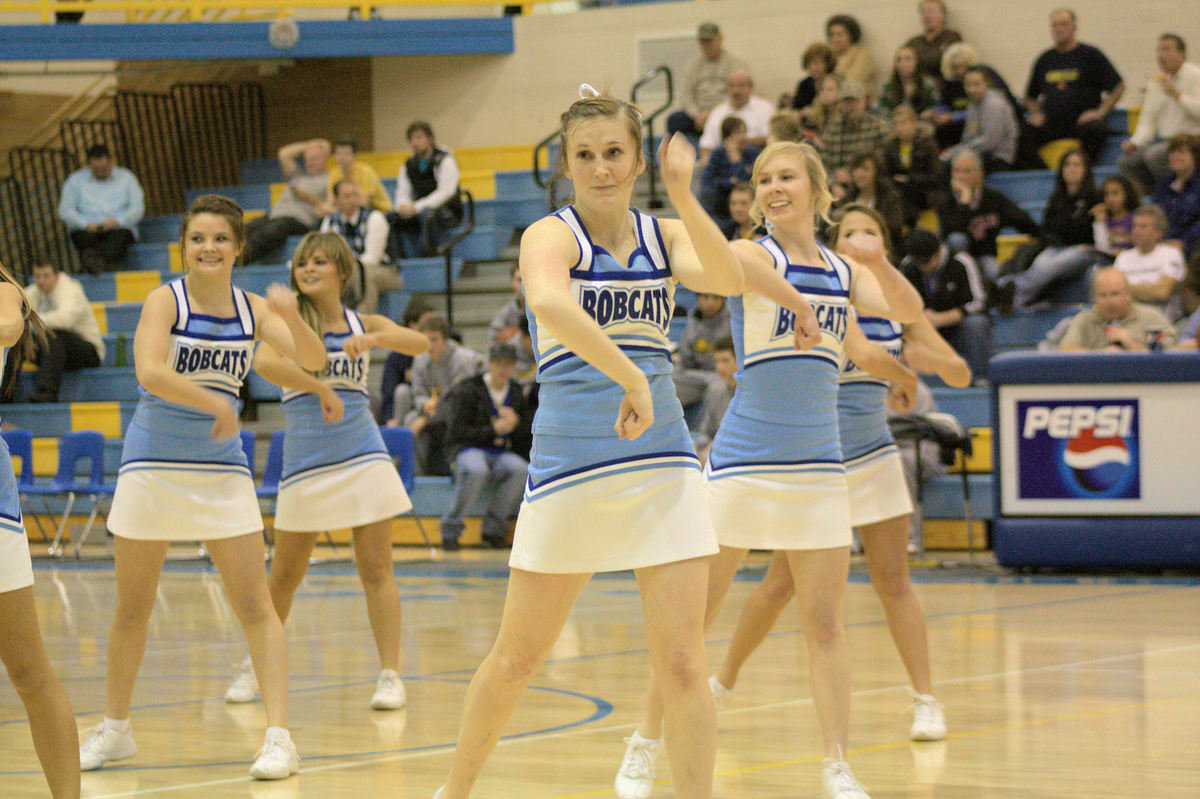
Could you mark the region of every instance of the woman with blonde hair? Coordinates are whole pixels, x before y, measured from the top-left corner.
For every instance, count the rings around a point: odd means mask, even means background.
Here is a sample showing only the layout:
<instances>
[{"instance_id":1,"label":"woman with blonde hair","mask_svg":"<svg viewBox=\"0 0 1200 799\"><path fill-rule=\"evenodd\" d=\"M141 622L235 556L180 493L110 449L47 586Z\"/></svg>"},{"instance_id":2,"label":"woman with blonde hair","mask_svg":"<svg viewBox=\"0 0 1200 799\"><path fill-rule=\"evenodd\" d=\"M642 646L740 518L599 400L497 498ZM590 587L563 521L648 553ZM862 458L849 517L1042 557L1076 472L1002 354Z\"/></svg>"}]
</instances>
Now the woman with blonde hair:
<instances>
[{"instance_id":1,"label":"woman with blonde hair","mask_svg":"<svg viewBox=\"0 0 1200 799\"><path fill-rule=\"evenodd\" d=\"M851 539L850 497L838 434L837 411L838 376L852 326L852 312L910 322L922 317L922 302L913 287L887 260L881 240L863 235L845 239L838 254L816 241L817 221L827 219L832 200L820 156L806 144L779 143L768 146L755 162L753 217L766 222L771 233L757 241L737 241L732 245L746 275L747 291L730 300L732 330L738 364L737 390L714 439L705 472L720 554L710 561L706 624L714 619L748 549L784 550L800 600L801 625L808 646L812 692L823 744L822 795L828 799L868 799L847 763L850 696L850 659L842 618ZM631 741L655 741L662 732L659 688L652 684L646 712ZM622 797L645 796L644 791L617 792ZM807 347L797 353L792 340Z\"/></svg>"},{"instance_id":2,"label":"woman with blonde hair","mask_svg":"<svg viewBox=\"0 0 1200 799\"><path fill-rule=\"evenodd\" d=\"M275 542L269 580L270 597L281 621L288 618L295 592L306 573L316 538L323 531L351 528L357 570L365 592L369 618L382 668L369 706L378 710L400 709L406 705L406 693L399 674L402 605L393 576L392 519L413 507L372 416L367 392L371 349L379 347L415 357L429 348L427 337L377 314L360 314L344 306L341 299L354 272L355 254L339 233L308 233L301 240L292 260L290 283L305 323L323 339L328 359L324 368L316 374L304 371L263 343L258 347L253 366L262 377L283 387L282 403L286 421L282 473L275 517ZM252 702L258 687L250 657L245 658L224 698L231 703Z\"/></svg>"}]
</instances>

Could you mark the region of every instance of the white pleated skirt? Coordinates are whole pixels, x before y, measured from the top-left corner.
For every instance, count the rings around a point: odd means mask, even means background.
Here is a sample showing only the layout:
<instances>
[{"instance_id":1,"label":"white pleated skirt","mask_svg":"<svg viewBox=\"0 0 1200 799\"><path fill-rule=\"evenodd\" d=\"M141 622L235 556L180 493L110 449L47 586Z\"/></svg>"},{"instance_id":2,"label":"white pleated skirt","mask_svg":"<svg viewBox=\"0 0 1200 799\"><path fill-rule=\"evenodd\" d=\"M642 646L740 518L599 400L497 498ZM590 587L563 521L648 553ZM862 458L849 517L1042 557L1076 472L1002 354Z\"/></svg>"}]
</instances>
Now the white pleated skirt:
<instances>
[{"instance_id":1,"label":"white pleated skirt","mask_svg":"<svg viewBox=\"0 0 1200 799\"><path fill-rule=\"evenodd\" d=\"M298 474L281 485L277 501L274 525L278 532L312 532L359 527L398 516L413 507L393 462L386 454L378 453L359 457L347 462Z\"/></svg>"}]
</instances>

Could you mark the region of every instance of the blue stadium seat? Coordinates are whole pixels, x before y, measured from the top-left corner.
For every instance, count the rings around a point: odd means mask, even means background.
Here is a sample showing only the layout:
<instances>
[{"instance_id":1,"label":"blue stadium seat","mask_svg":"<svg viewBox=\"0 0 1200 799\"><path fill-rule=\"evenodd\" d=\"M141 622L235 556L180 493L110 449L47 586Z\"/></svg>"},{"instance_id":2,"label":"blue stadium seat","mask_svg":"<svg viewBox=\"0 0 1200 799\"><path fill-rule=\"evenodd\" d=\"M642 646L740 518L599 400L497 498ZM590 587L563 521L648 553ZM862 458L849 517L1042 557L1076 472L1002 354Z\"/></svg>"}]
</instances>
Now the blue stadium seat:
<instances>
[{"instance_id":1,"label":"blue stadium seat","mask_svg":"<svg viewBox=\"0 0 1200 799\"><path fill-rule=\"evenodd\" d=\"M992 426L989 388L946 388L931 390L938 410L953 415L967 428Z\"/></svg>"},{"instance_id":2,"label":"blue stadium seat","mask_svg":"<svg viewBox=\"0 0 1200 799\"><path fill-rule=\"evenodd\" d=\"M415 442L412 430L403 426L381 426L379 429L387 452L393 458L405 489L414 503L409 513L416 522L419 530L426 544L433 554L434 548L417 512L415 500L413 496L415 483Z\"/></svg>"},{"instance_id":3,"label":"blue stadium seat","mask_svg":"<svg viewBox=\"0 0 1200 799\"><path fill-rule=\"evenodd\" d=\"M74 547L77 558L100 512L101 497L114 494L115 484L105 483L105 441L103 435L96 431L76 431L64 435L60 440L58 450L58 467L56 475L50 485L51 491L43 495L43 499L50 494L65 495L67 499L50 552L53 556L62 556L61 542L77 497L86 495L92 503L91 512L82 532ZM87 460L91 463L87 478L81 482L77 476L79 460Z\"/></svg>"}]
</instances>

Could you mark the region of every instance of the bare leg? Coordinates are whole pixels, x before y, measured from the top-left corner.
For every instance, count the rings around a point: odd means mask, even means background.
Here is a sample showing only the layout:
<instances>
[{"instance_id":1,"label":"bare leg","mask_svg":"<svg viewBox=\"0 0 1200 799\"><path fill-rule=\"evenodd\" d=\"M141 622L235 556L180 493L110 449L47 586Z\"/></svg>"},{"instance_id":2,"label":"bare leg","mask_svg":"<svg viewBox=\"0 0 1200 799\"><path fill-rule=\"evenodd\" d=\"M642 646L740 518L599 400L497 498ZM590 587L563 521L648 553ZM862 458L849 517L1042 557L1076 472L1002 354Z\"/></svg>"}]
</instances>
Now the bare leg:
<instances>
[{"instance_id":1,"label":"bare leg","mask_svg":"<svg viewBox=\"0 0 1200 799\"><path fill-rule=\"evenodd\" d=\"M926 627L923 611L912 587L908 567L908 555L907 551L909 516L904 515L859 528L872 584L883 606L891 635L914 688L919 694L932 694L932 687Z\"/></svg>"},{"instance_id":2,"label":"bare leg","mask_svg":"<svg viewBox=\"0 0 1200 799\"><path fill-rule=\"evenodd\" d=\"M708 560L709 569L704 630L708 630L718 614L739 567L748 550L721 546L719 553ZM663 733L664 703L658 684L657 675L652 671L645 713L636 731L641 737L649 739L659 739Z\"/></svg>"},{"instance_id":3,"label":"bare leg","mask_svg":"<svg viewBox=\"0 0 1200 799\"><path fill-rule=\"evenodd\" d=\"M223 580L229 599L246 635L255 672L260 684L269 727L287 728L287 702L288 680L287 655L282 625L272 603L264 567L265 552L261 533L256 532L236 537L207 541L207 549Z\"/></svg>"},{"instance_id":4,"label":"bare leg","mask_svg":"<svg viewBox=\"0 0 1200 799\"><path fill-rule=\"evenodd\" d=\"M576 600L590 578L590 574L544 574L512 569L501 623L496 642L474 676L467 691L454 759L440 799L466 799L528 684L547 658Z\"/></svg>"},{"instance_id":5,"label":"bare leg","mask_svg":"<svg viewBox=\"0 0 1200 799\"><path fill-rule=\"evenodd\" d=\"M735 687L741 667L762 642L776 622L780 614L795 594L794 584L785 552L777 551L773 555L763 579L752 591L744 604L727 653L717 673L717 680L726 688L731 689Z\"/></svg>"},{"instance_id":6,"label":"bare leg","mask_svg":"<svg viewBox=\"0 0 1200 799\"><path fill-rule=\"evenodd\" d=\"M275 543L268 580L269 593L276 612L282 624L289 615L295 593L307 572L309 561L318 533L299 533L276 530Z\"/></svg>"},{"instance_id":7,"label":"bare leg","mask_svg":"<svg viewBox=\"0 0 1200 799\"><path fill-rule=\"evenodd\" d=\"M698 558L639 570L636 574L641 589L652 667L664 708L667 735L666 744L677 795L697 799L711 798L716 744L715 709L707 681L704 635L706 625L704 605L710 558Z\"/></svg>"},{"instance_id":8,"label":"bare leg","mask_svg":"<svg viewBox=\"0 0 1200 799\"><path fill-rule=\"evenodd\" d=\"M168 546L167 541L143 541L114 536L114 554L117 595L116 607L107 647L107 676L106 717L116 720L128 719L133 690L145 649L148 621L156 599L158 583Z\"/></svg>"},{"instance_id":9,"label":"bare leg","mask_svg":"<svg viewBox=\"0 0 1200 799\"><path fill-rule=\"evenodd\" d=\"M39 630L32 586L0 594L0 656L11 680L26 709L35 749L54 799L78 799L81 791L80 778L79 742L76 725L68 699L50 664Z\"/></svg>"},{"instance_id":10,"label":"bare leg","mask_svg":"<svg viewBox=\"0 0 1200 799\"><path fill-rule=\"evenodd\" d=\"M393 571L392 534L392 520L388 518L353 530L357 569L364 588L370 622L378 650L382 669L399 671L399 653L401 641L401 602Z\"/></svg>"},{"instance_id":11,"label":"bare leg","mask_svg":"<svg viewBox=\"0 0 1200 799\"><path fill-rule=\"evenodd\" d=\"M848 736L850 701L850 658L844 630L843 602L849 562L849 547L831 549L792 551L786 552L797 590L802 627L806 640L810 663L810 679L813 699L822 733L825 756L841 760L848 747Z\"/></svg>"}]
</instances>

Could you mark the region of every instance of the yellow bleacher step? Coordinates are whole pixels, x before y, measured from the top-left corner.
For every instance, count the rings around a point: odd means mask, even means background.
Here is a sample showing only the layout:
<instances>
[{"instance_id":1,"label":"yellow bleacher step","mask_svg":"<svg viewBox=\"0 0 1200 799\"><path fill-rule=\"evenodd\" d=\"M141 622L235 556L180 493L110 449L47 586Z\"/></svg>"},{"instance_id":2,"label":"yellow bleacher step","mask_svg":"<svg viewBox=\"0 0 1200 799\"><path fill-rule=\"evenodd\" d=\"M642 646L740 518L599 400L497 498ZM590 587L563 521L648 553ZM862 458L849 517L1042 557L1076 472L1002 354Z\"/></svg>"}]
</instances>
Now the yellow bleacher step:
<instances>
[{"instance_id":1,"label":"yellow bleacher step","mask_svg":"<svg viewBox=\"0 0 1200 799\"><path fill-rule=\"evenodd\" d=\"M968 550L967 524L962 520L940 519L924 519L923 524L924 547L928 550ZM986 520L973 519L971 526L973 549L980 550L986 549L988 524Z\"/></svg>"},{"instance_id":2,"label":"yellow bleacher step","mask_svg":"<svg viewBox=\"0 0 1200 799\"><path fill-rule=\"evenodd\" d=\"M972 440L972 455L966 459L966 470L970 473L992 473L992 429L988 427L976 427L969 430ZM963 467L963 460L961 452L957 452L954 463L949 470L953 472L961 472Z\"/></svg>"},{"instance_id":3,"label":"yellow bleacher step","mask_svg":"<svg viewBox=\"0 0 1200 799\"><path fill-rule=\"evenodd\" d=\"M922 211L918 218L917 227L935 234L939 233L939 222L937 214L935 210L931 208Z\"/></svg>"},{"instance_id":4,"label":"yellow bleacher step","mask_svg":"<svg viewBox=\"0 0 1200 799\"><path fill-rule=\"evenodd\" d=\"M34 474L41 477L54 476L58 466L58 439L51 437L35 437L32 441L32 446L34 469Z\"/></svg>"},{"instance_id":5,"label":"yellow bleacher step","mask_svg":"<svg viewBox=\"0 0 1200 799\"><path fill-rule=\"evenodd\" d=\"M519 171L531 169L533 144L484 147L450 148L461 170ZM391 178L397 176L400 170L411 155L410 151L380 151L376 152L359 152L358 158L375 169L381 178Z\"/></svg>"},{"instance_id":6,"label":"yellow bleacher step","mask_svg":"<svg viewBox=\"0 0 1200 799\"><path fill-rule=\"evenodd\" d=\"M1032 241L1032 237L1027 234L1020 234L1002 234L997 236L997 259L1002 264L1012 257L1017 248Z\"/></svg>"},{"instance_id":7,"label":"yellow bleacher step","mask_svg":"<svg viewBox=\"0 0 1200 799\"><path fill-rule=\"evenodd\" d=\"M90 304L99 329L99 332L102 336L108 333L107 318L107 310L105 302L91 302Z\"/></svg>"},{"instance_id":8,"label":"yellow bleacher step","mask_svg":"<svg viewBox=\"0 0 1200 799\"><path fill-rule=\"evenodd\" d=\"M114 274L116 285L116 302L144 302L149 293L161 284L161 275L158 271L146 270L144 271L119 271ZM171 243L170 247L174 248L174 256L178 256L178 243Z\"/></svg>"},{"instance_id":9,"label":"yellow bleacher step","mask_svg":"<svg viewBox=\"0 0 1200 799\"><path fill-rule=\"evenodd\" d=\"M1081 144L1080 140L1068 138L1054 140L1047 143L1038 149L1038 155L1050 170L1057 170L1062 159L1070 150L1080 148Z\"/></svg>"},{"instance_id":10,"label":"yellow bleacher step","mask_svg":"<svg viewBox=\"0 0 1200 799\"><path fill-rule=\"evenodd\" d=\"M120 403L115 401L105 401L101 402L74 402L70 404L72 431L91 430L99 431L107 438L119 438L121 434L121 420Z\"/></svg>"}]
</instances>

